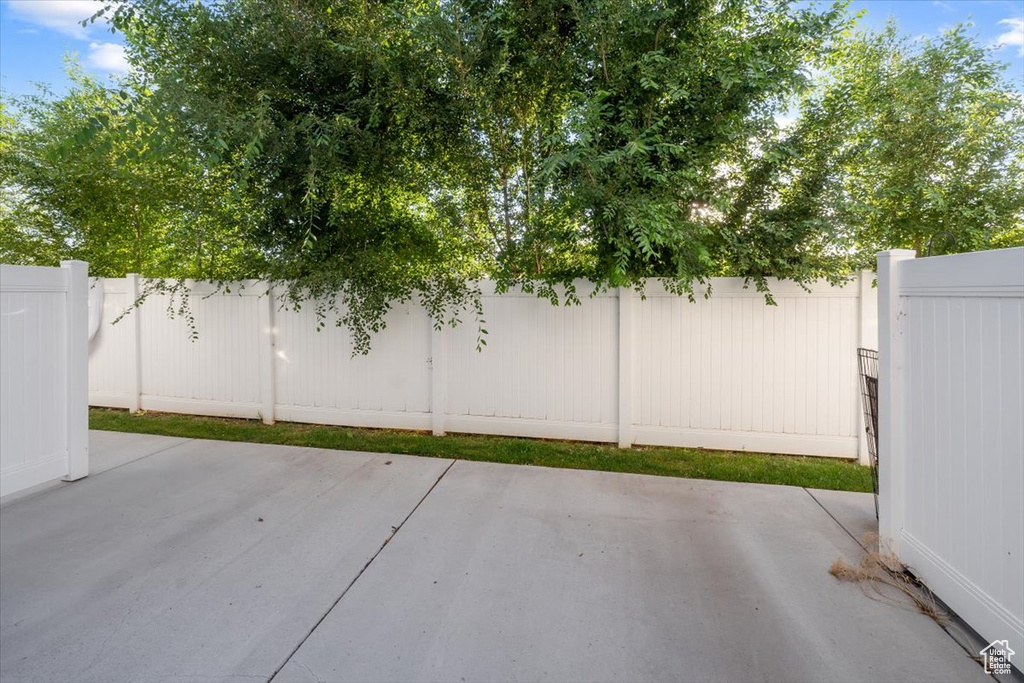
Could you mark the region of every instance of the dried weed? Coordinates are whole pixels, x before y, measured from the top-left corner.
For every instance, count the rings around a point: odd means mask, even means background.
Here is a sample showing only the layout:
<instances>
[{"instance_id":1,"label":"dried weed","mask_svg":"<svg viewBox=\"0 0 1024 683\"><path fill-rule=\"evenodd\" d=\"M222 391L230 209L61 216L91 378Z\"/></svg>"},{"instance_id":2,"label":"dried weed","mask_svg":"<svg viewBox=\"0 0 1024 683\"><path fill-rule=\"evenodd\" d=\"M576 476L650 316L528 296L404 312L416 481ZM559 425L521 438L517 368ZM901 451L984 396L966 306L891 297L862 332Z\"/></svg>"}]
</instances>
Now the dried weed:
<instances>
[{"instance_id":1,"label":"dried weed","mask_svg":"<svg viewBox=\"0 0 1024 683\"><path fill-rule=\"evenodd\" d=\"M830 573L839 580L859 583L866 596L870 598L906 609L915 609L929 616L941 626L946 626L949 616L940 609L931 591L913 576L909 568L900 561L884 544L880 544L876 534L866 534L861 541L865 551L859 564L853 564L844 558L837 558L828 569Z\"/></svg>"}]
</instances>

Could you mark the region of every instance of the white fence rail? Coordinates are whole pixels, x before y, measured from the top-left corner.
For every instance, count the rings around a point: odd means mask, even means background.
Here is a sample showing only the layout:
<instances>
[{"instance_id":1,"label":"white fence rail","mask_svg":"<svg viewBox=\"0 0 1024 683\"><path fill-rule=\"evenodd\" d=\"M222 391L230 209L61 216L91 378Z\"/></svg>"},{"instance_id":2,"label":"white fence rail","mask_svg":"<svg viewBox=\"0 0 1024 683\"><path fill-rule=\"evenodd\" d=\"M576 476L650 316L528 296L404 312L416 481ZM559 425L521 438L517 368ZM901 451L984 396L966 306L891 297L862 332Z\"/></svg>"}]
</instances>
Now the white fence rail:
<instances>
[{"instance_id":1,"label":"white fence rail","mask_svg":"<svg viewBox=\"0 0 1024 683\"><path fill-rule=\"evenodd\" d=\"M92 405L331 424L557 438L637 444L676 445L866 459L857 381L856 346L876 346L876 299L870 272L842 287L819 284L811 294L789 283L771 284L778 306L766 306L762 296L735 279L714 279L712 298L691 303L650 281L644 299L628 289L590 296L587 283L579 283L582 305L559 308L525 293L483 293L488 345L478 354L474 324L435 332L426 313L415 304L394 309L368 356L352 358L348 332L331 326L318 333L313 309L281 310L263 284L251 282L233 294L210 294L209 285L195 284L191 302L200 338L190 342L185 321L166 316L167 299L155 295L116 325L109 325L136 297L141 285L135 277L104 280L106 312L90 358L90 398Z\"/></svg>"},{"instance_id":2,"label":"white fence rail","mask_svg":"<svg viewBox=\"0 0 1024 683\"><path fill-rule=\"evenodd\" d=\"M913 252L896 251L879 254L880 392L880 533L933 591L987 640L1009 640L1011 650L1024 653L1024 341L1024 249L1004 250L913 260Z\"/></svg>"},{"instance_id":3,"label":"white fence rail","mask_svg":"<svg viewBox=\"0 0 1024 683\"><path fill-rule=\"evenodd\" d=\"M87 263L68 260L59 268L27 267L0 265L0 496L11 494L55 478L77 479L88 475L88 386L87 382L88 336L88 290Z\"/></svg>"}]
</instances>

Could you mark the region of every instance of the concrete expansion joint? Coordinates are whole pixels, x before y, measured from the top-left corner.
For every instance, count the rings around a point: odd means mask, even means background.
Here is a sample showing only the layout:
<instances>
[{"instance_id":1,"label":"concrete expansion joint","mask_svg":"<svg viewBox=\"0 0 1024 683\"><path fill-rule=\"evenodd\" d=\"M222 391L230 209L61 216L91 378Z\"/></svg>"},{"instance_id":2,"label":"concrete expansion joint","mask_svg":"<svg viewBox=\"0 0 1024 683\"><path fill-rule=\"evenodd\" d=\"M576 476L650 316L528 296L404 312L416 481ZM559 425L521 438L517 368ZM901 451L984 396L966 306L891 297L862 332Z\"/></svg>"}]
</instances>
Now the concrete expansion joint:
<instances>
[{"instance_id":1,"label":"concrete expansion joint","mask_svg":"<svg viewBox=\"0 0 1024 683\"><path fill-rule=\"evenodd\" d=\"M814 495L812 491L806 487L801 487L824 512L860 547L866 552L869 551L862 539L856 538L851 531L844 526L821 502Z\"/></svg>"},{"instance_id":2,"label":"concrete expansion joint","mask_svg":"<svg viewBox=\"0 0 1024 683\"><path fill-rule=\"evenodd\" d=\"M126 465L141 461L159 454L161 454L197 440L193 438L184 438L184 440L177 443L171 444L163 448L130 461L122 463L110 468L92 475L88 478L94 479L98 477L121 468ZM173 437L176 438L183 438L181 437Z\"/></svg>"},{"instance_id":3,"label":"concrete expansion joint","mask_svg":"<svg viewBox=\"0 0 1024 683\"><path fill-rule=\"evenodd\" d=\"M340 594L306 634L300 640L296 646L275 670L268 680L268 683L272 683L279 673L292 659L297 652L327 617L331 613L389 543L418 509L426 499L434 490L458 460L452 460L405 517L397 526L391 526L391 533ZM311 673L318 682L322 680L309 667L296 662L297 665L301 666Z\"/></svg>"},{"instance_id":4,"label":"concrete expansion joint","mask_svg":"<svg viewBox=\"0 0 1024 683\"><path fill-rule=\"evenodd\" d=\"M230 674L207 674L191 672L187 673L176 673L173 678L177 679L186 678L190 681L218 681L222 682L237 679L254 680L267 681L266 676L262 675L234 673Z\"/></svg>"},{"instance_id":5,"label":"concrete expansion joint","mask_svg":"<svg viewBox=\"0 0 1024 683\"><path fill-rule=\"evenodd\" d=\"M195 438L185 438L183 440L137 458L114 466L73 481L63 481L55 482L60 486L52 490L48 488L38 491L30 491L23 496L17 493L6 496L7 500L0 503L0 507L5 509L11 506L18 505L34 498L41 494L55 492L81 482L93 481L99 477L126 466L166 452L195 441Z\"/></svg>"}]
</instances>

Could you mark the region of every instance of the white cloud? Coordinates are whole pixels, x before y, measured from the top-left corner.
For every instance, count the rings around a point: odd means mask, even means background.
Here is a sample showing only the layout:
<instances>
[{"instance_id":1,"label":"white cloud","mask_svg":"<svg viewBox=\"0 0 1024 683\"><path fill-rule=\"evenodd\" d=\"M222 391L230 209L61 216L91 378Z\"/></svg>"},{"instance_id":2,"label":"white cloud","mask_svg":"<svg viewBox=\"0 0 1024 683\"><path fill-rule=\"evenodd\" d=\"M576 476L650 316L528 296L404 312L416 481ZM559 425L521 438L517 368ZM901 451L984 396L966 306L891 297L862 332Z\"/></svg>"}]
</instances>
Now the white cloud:
<instances>
[{"instance_id":1,"label":"white cloud","mask_svg":"<svg viewBox=\"0 0 1024 683\"><path fill-rule=\"evenodd\" d=\"M933 5L937 7L941 8L947 11L953 11L953 7L949 3L942 0L933 0Z\"/></svg>"},{"instance_id":2,"label":"white cloud","mask_svg":"<svg viewBox=\"0 0 1024 683\"><path fill-rule=\"evenodd\" d=\"M79 23L93 15L105 6L104 0L9 0L8 5L14 15L24 21L55 30L65 35L79 39L88 39L88 30Z\"/></svg>"},{"instance_id":3,"label":"white cloud","mask_svg":"<svg viewBox=\"0 0 1024 683\"><path fill-rule=\"evenodd\" d=\"M105 42L101 43L93 42L89 44L89 53L86 60L89 65L101 70L120 73L128 73L131 68L125 56L124 46L114 43Z\"/></svg>"},{"instance_id":4,"label":"white cloud","mask_svg":"<svg viewBox=\"0 0 1024 683\"><path fill-rule=\"evenodd\" d=\"M1018 47L1018 56L1024 56L1024 19L1020 18L1010 18L999 21L999 24L1010 27L1008 31L998 36L995 42L1001 46L1013 46Z\"/></svg>"},{"instance_id":5,"label":"white cloud","mask_svg":"<svg viewBox=\"0 0 1024 683\"><path fill-rule=\"evenodd\" d=\"M93 25L86 27L81 26L80 22L89 18L106 5L107 0L8 0L8 5L13 15L24 22L55 31L76 40L89 41L84 63L88 66L98 70L114 73L127 73L130 68L126 59L123 46L116 43L97 40L94 37L98 29L108 28L107 22L102 18ZM31 28L19 29L19 33L39 33L39 29Z\"/></svg>"}]
</instances>

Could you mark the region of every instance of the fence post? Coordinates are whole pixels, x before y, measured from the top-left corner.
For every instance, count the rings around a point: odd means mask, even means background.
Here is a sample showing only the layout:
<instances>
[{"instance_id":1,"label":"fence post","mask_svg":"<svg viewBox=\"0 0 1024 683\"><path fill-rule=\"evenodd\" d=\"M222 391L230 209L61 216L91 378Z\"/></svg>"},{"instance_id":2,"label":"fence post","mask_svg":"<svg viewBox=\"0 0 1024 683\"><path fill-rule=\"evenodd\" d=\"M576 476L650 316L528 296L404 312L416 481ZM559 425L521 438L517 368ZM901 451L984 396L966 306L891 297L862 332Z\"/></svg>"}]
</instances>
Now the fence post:
<instances>
[{"instance_id":1,"label":"fence post","mask_svg":"<svg viewBox=\"0 0 1024 683\"><path fill-rule=\"evenodd\" d=\"M905 456L905 408L903 378L904 352L901 334L900 307L899 262L915 257L915 251L898 249L880 252L878 258L879 392L879 442L878 446L879 468L879 528L880 542L888 543L887 550L899 556L901 531L903 527L906 489Z\"/></svg>"},{"instance_id":2,"label":"fence post","mask_svg":"<svg viewBox=\"0 0 1024 683\"><path fill-rule=\"evenodd\" d=\"M63 481L74 481L89 475L88 439L88 344L88 296L89 288L87 263L75 260L60 262L65 272L67 287L66 312L67 376L66 410L67 420L68 472Z\"/></svg>"},{"instance_id":3,"label":"fence post","mask_svg":"<svg viewBox=\"0 0 1024 683\"><path fill-rule=\"evenodd\" d=\"M141 395L142 391L141 382L141 308L133 308L139 296L139 275L130 272L126 277L128 294L130 299L129 306L133 307L129 314L127 324L131 326L128 338L129 354L129 382L131 389L128 408L131 413L137 413L141 408Z\"/></svg>"},{"instance_id":4,"label":"fence post","mask_svg":"<svg viewBox=\"0 0 1024 683\"><path fill-rule=\"evenodd\" d=\"M267 283L265 294L257 299L258 303L259 327L261 336L260 345L260 368L259 372L260 384L261 408L260 412L264 424L275 424L275 339L276 335L274 327L274 302L273 287L272 283Z\"/></svg>"},{"instance_id":5,"label":"fence post","mask_svg":"<svg viewBox=\"0 0 1024 683\"><path fill-rule=\"evenodd\" d=\"M858 277L858 303L859 307L857 337L857 347L877 350L878 342L878 303L876 293L872 287L872 282L875 276L874 272L867 270L861 270ZM870 465L870 457L863 402L860 386L859 363L855 380L857 400L854 405L856 413L856 422L858 430L858 458L861 465Z\"/></svg>"},{"instance_id":6,"label":"fence post","mask_svg":"<svg viewBox=\"0 0 1024 683\"><path fill-rule=\"evenodd\" d=\"M632 419L632 351L634 333L633 317L634 313L634 298L632 290L628 287L619 287L617 291L618 295L618 423L618 448L631 448L633 440Z\"/></svg>"},{"instance_id":7,"label":"fence post","mask_svg":"<svg viewBox=\"0 0 1024 683\"><path fill-rule=\"evenodd\" d=\"M432 431L435 436L444 436L446 427L446 391L447 369L447 339L446 326L442 324L440 328L434 327L431 319L431 403Z\"/></svg>"}]
</instances>

